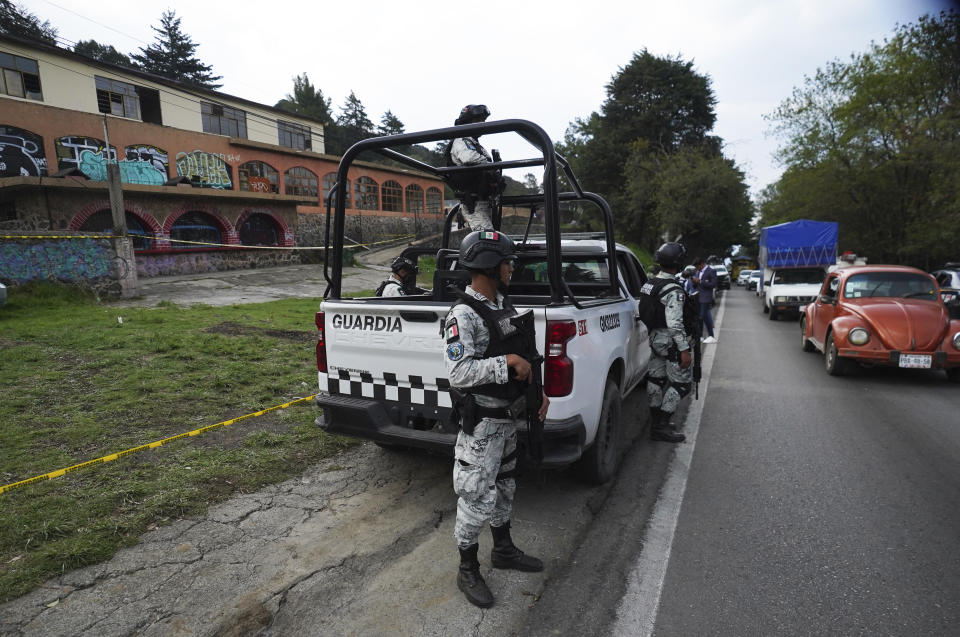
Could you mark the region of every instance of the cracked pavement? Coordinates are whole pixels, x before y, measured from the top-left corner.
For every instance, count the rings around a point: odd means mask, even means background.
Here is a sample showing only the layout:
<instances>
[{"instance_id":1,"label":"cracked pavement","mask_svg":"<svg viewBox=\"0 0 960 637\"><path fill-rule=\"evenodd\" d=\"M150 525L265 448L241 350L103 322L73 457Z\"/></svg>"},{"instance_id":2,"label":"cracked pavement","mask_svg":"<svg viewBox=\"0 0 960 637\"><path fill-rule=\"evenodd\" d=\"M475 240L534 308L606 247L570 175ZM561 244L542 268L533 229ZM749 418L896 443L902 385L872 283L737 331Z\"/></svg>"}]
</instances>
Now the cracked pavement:
<instances>
[{"instance_id":1,"label":"cracked pavement","mask_svg":"<svg viewBox=\"0 0 960 637\"><path fill-rule=\"evenodd\" d=\"M486 611L469 606L455 586L457 555L452 534L455 509L449 458L410 451L397 453L366 444L318 464L298 478L214 506L202 517L180 520L145 534L137 546L119 551L111 561L56 577L23 597L0 606L0 636L141 636L307 635L516 635L528 610L544 590L548 577L574 549L593 515L591 502L603 497L604 488L586 488L565 472L548 474L544 485L529 476L520 480L514 516L514 535L520 547L545 559L546 572L534 574L491 569L489 561L490 536L481 538L481 565L498 603Z\"/></svg>"}]
</instances>

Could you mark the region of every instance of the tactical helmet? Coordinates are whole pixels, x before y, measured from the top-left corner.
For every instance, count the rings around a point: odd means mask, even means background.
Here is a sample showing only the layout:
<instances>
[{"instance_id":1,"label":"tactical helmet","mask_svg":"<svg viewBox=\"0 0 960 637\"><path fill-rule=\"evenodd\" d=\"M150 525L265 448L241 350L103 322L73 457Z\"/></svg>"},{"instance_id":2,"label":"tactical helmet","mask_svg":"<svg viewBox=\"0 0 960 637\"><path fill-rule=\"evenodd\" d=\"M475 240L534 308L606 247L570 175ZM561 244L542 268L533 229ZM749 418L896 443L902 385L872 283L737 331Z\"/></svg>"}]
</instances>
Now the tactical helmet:
<instances>
[{"instance_id":1,"label":"tactical helmet","mask_svg":"<svg viewBox=\"0 0 960 637\"><path fill-rule=\"evenodd\" d=\"M398 273L401 269L406 268L415 274L419 274L419 268L412 260L407 257L401 256L397 256L391 264L391 271L394 273Z\"/></svg>"},{"instance_id":2,"label":"tactical helmet","mask_svg":"<svg viewBox=\"0 0 960 637\"><path fill-rule=\"evenodd\" d=\"M455 125L460 125L484 121L489 117L490 112L486 105L477 105L471 104L464 107L455 121Z\"/></svg>"},{"instance_id":3,"label":"tactical helmet","mask_svg":"<svg viewBox=\"0 0 960 637\"><path fill-rule=\"evenodd\" d=\"M497 268L502 261L515 258L515 245L512 239L500 232L487 230L469 233L462 241L459 248L458 265L464 269L482 271Z\"/></svg>"},{"instance_id":4,"label":"tactical helmet","mask_svg":"<svg viewBox=\"0 0 960 637\"><path fill-rule=\"evenodd\" d=\"M654 261L664 267L679 266L686 255L686 249L681 243L675 242L666 242L656 252L654 256Z\"/></svg>"}]
</instances>

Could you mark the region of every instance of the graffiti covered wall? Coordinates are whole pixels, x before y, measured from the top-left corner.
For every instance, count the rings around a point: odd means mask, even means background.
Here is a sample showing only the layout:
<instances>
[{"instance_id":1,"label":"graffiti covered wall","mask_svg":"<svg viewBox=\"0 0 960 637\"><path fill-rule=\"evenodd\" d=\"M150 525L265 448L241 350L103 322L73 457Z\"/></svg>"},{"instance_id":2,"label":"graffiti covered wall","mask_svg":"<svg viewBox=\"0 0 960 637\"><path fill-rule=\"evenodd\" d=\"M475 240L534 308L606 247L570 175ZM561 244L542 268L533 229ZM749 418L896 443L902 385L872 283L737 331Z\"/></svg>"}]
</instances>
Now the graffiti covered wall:
<instances>
[{"instance_id":1,"label":"graffiti covered wall","mask_svg":"<svg viewBox=\"0 0 960 637\"><path fill-rule=\"evenodd\" d=\"M113 253L108 239L71 239L67 240L33 241L5 241L0 244L0 279L9 283L21 284L37 280L54 280L68 282L81 282L88 284L109 280Z\"/></svg>"},{"instance_id":2,"label":"graffiti covered wall","mask_svg":"<svg viewBox=\"0 0 960 637\"><path fill-rule=\"evenodd\" d=\"M202 187L222 189L233 189L231 166L225 162L225 154L218 154L208 153L201 150L196 150L190 153L182 152L177 153L176 160L178 174L187 177L196 182Z\"/></svg>"},{"instance_id":3,"label":"graffiti covered wall","mask_svg":"<svg viewBox=\"0 0 960 637\"><path fill-rule=\"evenodd\" d=\"M47 176L47 164L42 137L24 129L6 125L0 125L0 177L33 176Z\"/></svg>"}]
</instances>

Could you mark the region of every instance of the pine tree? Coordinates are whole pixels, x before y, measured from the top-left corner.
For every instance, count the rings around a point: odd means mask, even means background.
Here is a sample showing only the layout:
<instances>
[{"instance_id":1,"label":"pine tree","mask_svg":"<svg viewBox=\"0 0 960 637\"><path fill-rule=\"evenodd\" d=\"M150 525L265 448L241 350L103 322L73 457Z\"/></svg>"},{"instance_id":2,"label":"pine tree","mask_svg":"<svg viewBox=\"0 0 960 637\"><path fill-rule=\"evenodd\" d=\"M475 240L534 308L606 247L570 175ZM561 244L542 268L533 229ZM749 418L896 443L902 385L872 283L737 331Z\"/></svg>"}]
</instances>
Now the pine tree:
<instances>
[{"instance_id":1,"label":"pine tree","mask_svg":"<svg viewBox=\"0 0 960 637\"><path fill-rule=\"evenodd\" d=\"M191 37L180 30L180 18L177 18L174 11L170 10L163 13L161 17L161 27L152 27L157 34L155 43L145 48L140 48L141 54L132 54L131 58L141 66L143 70L174 80L196 85L210 89L216 89L223 85L214 83L223 76L212 76L212 66L204 64L194 56L198 44L192 42Z\"/></svg>"},{"instance_id":2,"label":"pine tree","mask_svg":"<svg viewBox=\"0 0 960 637\"><path fill-rule=\"evenodd\" d=\"M0 33L31 40L36 40L50 44L55 45L58 32L48 21L41 22L39 18L21 5L14 4L11 0L0 0Z\"/></svg>"},{"instance_id":3,"label":"pine tree","mask_svg":"<svg viewBox=\"0 0 960 637\"><path fill-rule=\"evenodd\" d=\"M388 110L383 114L377 133L382 136L403 134L405 131L405 127L401 120L392 113L392 111Z\"/></svg>"},{"instance_id":4,"label":"pine tree","mask_svg":"<svg viewBox=\"0 0 960 637\"><path fill-rule=\"evenodd\" d=\"M86 41L80 40L74 47L74 52L103 62L130 67L135 66L128 56L118 51L111 45L103 45L91 39Z\"/></svg>"},{"instance_id":5,"label":"pine tree","mask_svg":"<svg viewBox=\"0 0 960 637\"><path fill-rule=\"evenodd\" d=\"M306 73L295 77L293 93L287 94L285 98L276 103L275 107L283 109L301 115L319 120L327 126L333 122L331 110L331 100L324 97L322 91L312 85Z\"/></svg>"}]
</instances>

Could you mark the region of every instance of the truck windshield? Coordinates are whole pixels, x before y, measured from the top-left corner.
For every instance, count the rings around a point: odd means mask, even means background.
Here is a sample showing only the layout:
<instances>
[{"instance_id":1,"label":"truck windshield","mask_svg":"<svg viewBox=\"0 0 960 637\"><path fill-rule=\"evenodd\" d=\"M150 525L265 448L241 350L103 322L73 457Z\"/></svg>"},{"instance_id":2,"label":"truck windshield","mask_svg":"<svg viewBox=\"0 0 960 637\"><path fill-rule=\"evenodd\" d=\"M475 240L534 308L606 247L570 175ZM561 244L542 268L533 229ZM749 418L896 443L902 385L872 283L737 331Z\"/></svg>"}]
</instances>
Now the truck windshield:
<instances>
[{"instance_id":1,"label":"truck windshield","mask_svg":"<svg viewBox=\"0 0 960 637\"><path fill-rule=\"evenodd\" d=\"M823 282L825 275L824 271L820 269L792 269L788 270L779 270L774 276L773 282L776 284L818 284Z\"/></svg>"},{"instance_id":2,"label":"truck windshield","mask_svg":"<svg viewBox=\"0 0 960 637\"><path fill-rule=\"evenodd\" d=\"M930 278L906 272L879 272L873 273L856 274L849 277L845 285L843 294L844 298L894 297L909 298L917 298L929 300L938 300L934 283Z\"/></svg>"}]
</instances>

